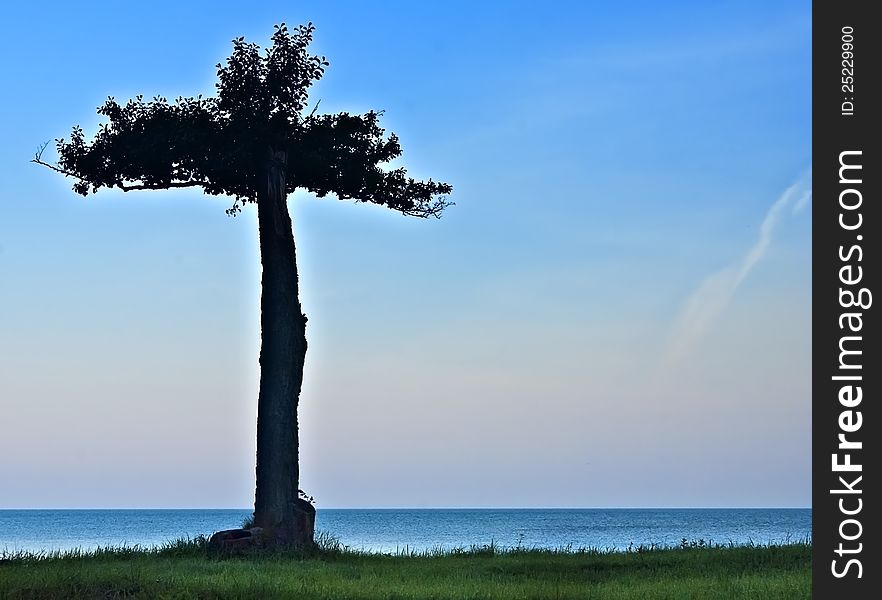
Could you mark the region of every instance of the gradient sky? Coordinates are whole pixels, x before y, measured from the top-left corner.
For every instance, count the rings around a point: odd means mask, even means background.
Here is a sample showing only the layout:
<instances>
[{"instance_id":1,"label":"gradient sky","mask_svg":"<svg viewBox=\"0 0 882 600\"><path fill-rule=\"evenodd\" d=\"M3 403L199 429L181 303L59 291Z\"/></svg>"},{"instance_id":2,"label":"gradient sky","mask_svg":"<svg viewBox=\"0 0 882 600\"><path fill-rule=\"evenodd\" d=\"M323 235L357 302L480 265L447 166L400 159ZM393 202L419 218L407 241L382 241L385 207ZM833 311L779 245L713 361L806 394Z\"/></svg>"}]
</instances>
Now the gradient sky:
<instances>
[{"instance_id":1,"label":"gradient sky","mask_svg":"<svg viewBox=\"0 0 882 600\"><path fill-rule=\"evenodd\" d=\"M213 95L216 68L238 35L265 46L276 22L317 24L313 49L332 63L311 96L323 112L384 109L383 125L400 136L410 174L453 183L455 204L440 221L409 218L382 208L296 194L290 197L310 344L301 403L301 485L324 507L530 506L534 507L810 506L811 8L810 2L443 2L158 2L146 3L16 3L5 7L0 43L3 77L0 209L0 508L85 507L249 507L253 501L260 276L254 207L233 220L223 213L232 201L191 190L76 196L70 181L28 162L40 142L68 135L74 123L94 134L105 97Z\"/></svg>"}]
</instances>

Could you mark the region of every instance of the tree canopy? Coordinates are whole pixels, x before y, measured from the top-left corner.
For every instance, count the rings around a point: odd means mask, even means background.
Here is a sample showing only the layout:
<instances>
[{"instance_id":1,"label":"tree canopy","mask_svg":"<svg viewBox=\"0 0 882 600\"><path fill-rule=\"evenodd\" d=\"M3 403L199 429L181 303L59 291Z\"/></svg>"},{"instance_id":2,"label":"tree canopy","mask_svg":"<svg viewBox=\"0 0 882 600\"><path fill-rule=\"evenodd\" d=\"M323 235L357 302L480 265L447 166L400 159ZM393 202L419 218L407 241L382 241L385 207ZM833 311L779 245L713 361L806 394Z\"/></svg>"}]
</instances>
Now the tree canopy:
<instances>
[{"instance_id":1,"label":"tree canopy","mask_svg":"<svg viewBox=\"0 0 882 600\"><path fill-rule=\"evenodd\" d=\"M111 96L97 111L108 119L89 143L81 127L74 127L69 140L57 139L58 165L46 164L40 151L33 161L77 179L72 189L85 196L104 187L124 190L155 189L200 186L207 194L232 196L236 201L228 212L235 214L241 203L255 202L265 162L276 153L285 152L285 194L301 188L323 197L331 192L341 199L371 202L417 217L439 216L448 203L443 196L453 191L449 183L413 180L403 168L385 170L382 165L401 155L402 150L396 135L387 135L378 122L382 112L322 114L306 113L309 87L324 75L326 57L308 54L315 27L310 23L290 31L285 24L275 26L271 47L264 50L241 37L233 40L233 53L224 64L217 64L216 97L178 97L173 103L159 96L147 101L141 95L122 105Z\"/></svg>"}]
</instances>

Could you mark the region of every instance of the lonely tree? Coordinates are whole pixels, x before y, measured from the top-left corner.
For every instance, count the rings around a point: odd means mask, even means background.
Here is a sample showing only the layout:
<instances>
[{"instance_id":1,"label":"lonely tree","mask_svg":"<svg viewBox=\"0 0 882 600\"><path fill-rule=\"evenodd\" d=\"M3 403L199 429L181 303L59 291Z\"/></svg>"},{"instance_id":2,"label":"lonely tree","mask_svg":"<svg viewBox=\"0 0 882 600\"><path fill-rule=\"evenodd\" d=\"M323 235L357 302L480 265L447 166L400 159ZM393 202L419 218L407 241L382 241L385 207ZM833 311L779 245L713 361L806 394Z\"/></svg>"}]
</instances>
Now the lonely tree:
<instances>
[{"instance_id":1,"label":"lonely tree","mask_svg":"<svg viewBox=\"0 0 882 600\"><path fill-rule=\"evenodd\" d=\"M327 61L308 52L314 29L311 23L291 31L283 24L275 26L271 47L264 50L242 38L234 39L231 57L217 67L216 97L181 97L172 103L159 96L147 102L140 96L122 105L110 97L97 111L107 119L90 142L79 127L74 127L69 141L56 139L58 162L50 165L39 152L33 161L75 179L73 190L84 196L103 187L127 191L201 187L206 194L231 196L233 203L228 212L234 215L247 203L257 204L261 266L261 339L257 434L257 457L254 523L263 529L270 544L311 544L314 513L310 505L298 497L299 471L297 411L307 345L306 318L300 305L294 238L286 197L300 187L320 197L333 193L338 198L380 204L409 216L438 218L446 206L445 195L452 191L450 184L410 179L403 168L386 170L381 165L401 155L398 137L386 134L379 125L377 112L321 114L306 110L309 87L323 76Z\"/></svg>"}]
</instances>

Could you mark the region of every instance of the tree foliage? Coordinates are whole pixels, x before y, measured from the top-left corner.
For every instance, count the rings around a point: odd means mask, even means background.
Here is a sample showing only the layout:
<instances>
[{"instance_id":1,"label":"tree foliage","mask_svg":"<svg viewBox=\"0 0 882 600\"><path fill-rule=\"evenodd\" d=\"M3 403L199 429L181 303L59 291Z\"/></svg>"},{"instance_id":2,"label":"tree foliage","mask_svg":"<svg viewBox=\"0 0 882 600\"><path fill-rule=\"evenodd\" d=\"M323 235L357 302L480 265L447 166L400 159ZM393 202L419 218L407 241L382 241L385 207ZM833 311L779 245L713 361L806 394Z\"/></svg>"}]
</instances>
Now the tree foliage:
<instances>
[{"instance_id":1,"label":"tree foliage","mask_svg":"<svg viewBox=\"0 0 882 600\"><path fill-rule=\"evenodd\" d=\"M372 111L362 115L306 113L309 87L323 76L328 61L307 51L315 30L311 23L290 31L284 23L275 27L271 47L264 50L240 37L233 41L233 52L224 64L217 64L216 97L178 97L173 103L160 96L146 101L141 95L122 105L110 96L97 112L107 118L91 141L87 141L82 128L74 127L69 140L57 139L58 164L52 165L42 160L42 148L33 161L78 179L72 189L84 196L103 187L129 190L200 186L207 194L232 196L236 200L230 212L238 211L240 203L254 202L266 162L281 152L285 154L286 194L300 187L322 197L333 192L338 198L376 203L415 217L439 216L448 204L444 196L453 190L447 183L413 180L403 168L387 170L381 166L402 153L398 138L379 126L380 113Z\"/></svg>"}]
</instances>

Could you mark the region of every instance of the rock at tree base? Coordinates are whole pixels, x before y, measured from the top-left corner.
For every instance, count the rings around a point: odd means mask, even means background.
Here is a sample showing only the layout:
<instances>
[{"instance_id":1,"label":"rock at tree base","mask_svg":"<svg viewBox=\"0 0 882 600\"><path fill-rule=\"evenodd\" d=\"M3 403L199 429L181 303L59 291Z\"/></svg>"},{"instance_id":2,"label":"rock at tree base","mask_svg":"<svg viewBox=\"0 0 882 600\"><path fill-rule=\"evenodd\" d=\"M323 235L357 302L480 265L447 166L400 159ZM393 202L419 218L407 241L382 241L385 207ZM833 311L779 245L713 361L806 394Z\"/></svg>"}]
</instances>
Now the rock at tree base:
<instances>
[{"instance_id":1,"label":"rock at tree base","mask_svg":"<svg viewBox=\"0 0 882 600\"><path fill-rule=\"evenodd\" d=\"M304 514L302 525L303 529L299 533L300 539L304 539L312 543L314 539L316 511L315 507L309 502L299 497L295 502L296 508Z\"/></svg>"},{"instance_id":2,"label":"rock at tree base","mask_svg":"<svg viewBox=\"0 0 882 600\"><path fill-rule=\"evenodd\" d=\"M209 540L209 546L226 550L238 550L262 545L262 537L263 529L258 527L247 529L234 529L219 531L213 534Z\"/></svg>"},{"instance_id":3,"label":"rock at tree base","mask_svg":"<svg viewBox=\"0 0 882 600\"><path fill-rule=\"evenodd\" d=\"M314 505L299 497L294 503L294 518L290 518L287 522L274 526L258 526L218 531L209 538L209 547L226 550L237 550L255 547L284 547L313 549L317 546L314 541L316 511Z\"/></svg>"}]
</instances>

